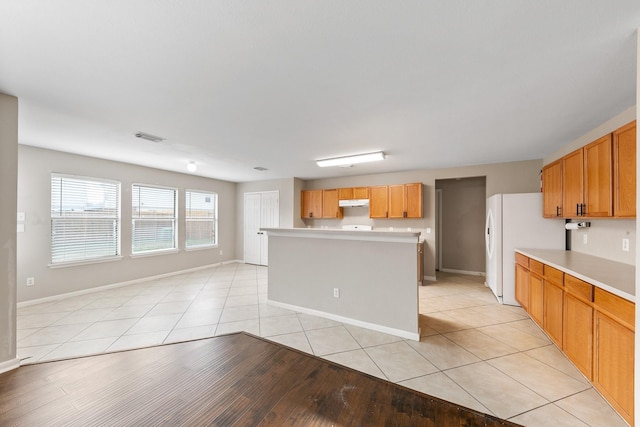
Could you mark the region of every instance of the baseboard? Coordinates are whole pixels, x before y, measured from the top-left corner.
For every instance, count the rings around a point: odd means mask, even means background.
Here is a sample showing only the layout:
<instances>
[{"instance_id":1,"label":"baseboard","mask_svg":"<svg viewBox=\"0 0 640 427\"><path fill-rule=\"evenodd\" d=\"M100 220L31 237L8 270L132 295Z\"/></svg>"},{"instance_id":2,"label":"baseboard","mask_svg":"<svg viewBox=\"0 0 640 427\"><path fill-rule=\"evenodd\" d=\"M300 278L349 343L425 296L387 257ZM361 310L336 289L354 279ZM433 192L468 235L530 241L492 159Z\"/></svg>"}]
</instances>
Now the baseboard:
<instances>
[{"instance_id":1,"label":"baseboard","mask_svg":"<svg viewBox=\"0 0 640 427\"><path fill-rule=\"evenodd\" d=\"M34 305L47 302L56 301L70 297L84 295L106 290L117 288L164 278L205 269L233 263L244 263L241 261L235 260L231 260L218 263L181 270L142 278L124 282L115 283L87 289L60 294L48 297L20 302L16 303L18 308Z\"/></svg>"},{"instance_id":2,"label":"baseboard","mask_svg":"<svg viewBox=\"0 0 640 427\"><path fill-rule=\"evenodd\" d=\"M439 270L447 273L452 273L469 275L480 276L484 276L487 274L484 272L471 271L452 269L447 269L443 268Z\"/></svg>"},{"instance_id":3,"label":"baseboard","mask_svg":"<svg viewBox=\"0 0 640 427\"><path fill-rule=\"evenodd\" d=\"M20 360L17 358L2 362L0 362L0 374L17 368L20 367Z\"/></svg>"},{"instance_id":4,"label":"baseboard","mask_svg":"<svg viewBox=\"0 0 640 427\"><path fill-rule=\"evenodd\" d=\"M416 341L420 341L420 333L414 333L371 323L358 320L308 308L280 302L269 300L267 300L267 304L275 307L282 308L294 311L325 318L336 321L388 334Z\"/></svg>"},{"instance_id":5,"label":"baseboard","mask_svg":"<svg viewBox=\"0 0 640 427\"><path fill-rule=\"evenodd\" d=\"M437 280L436 276L423 276L423 284L424 282L425 281L437 281Z\"/></svg>"}]
</instances>

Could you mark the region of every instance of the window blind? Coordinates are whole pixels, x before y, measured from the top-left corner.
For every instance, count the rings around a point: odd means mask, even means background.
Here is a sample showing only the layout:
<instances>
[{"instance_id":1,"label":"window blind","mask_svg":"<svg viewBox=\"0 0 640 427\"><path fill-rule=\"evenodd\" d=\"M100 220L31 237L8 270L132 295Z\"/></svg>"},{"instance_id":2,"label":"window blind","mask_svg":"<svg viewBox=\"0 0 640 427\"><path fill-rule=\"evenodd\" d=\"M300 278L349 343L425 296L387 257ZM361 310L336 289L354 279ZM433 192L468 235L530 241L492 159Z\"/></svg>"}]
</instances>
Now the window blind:
<instances>
[{"instance_id":1,"label":"window blind","mask_svg":"<svg viewBox=\"0 0 640 427\"><path fill-rule=\"evenodd\" d=\"M186 248L189 248L217 245L217 194L186 190L185 195Z\"/></svg>"},{"instance_id":2,"label":"window blind","mask_svg":"<svg viewBox=\"0 0 640 427\"><path fill-rule=\"evenodd\" d=\"M51 260L52 264L102 259L120 255L120 183L91 178L75 177L58 174L51 174Z\"/></svg>"},{"instance_id":3,"label":"window blind","mask_svg":"<svg viewBox=\"0 0 640 427\"><path fill-rule=\"evenodd\" d=\"M176 189L154 187L135 184L132 187L132 253L137 254L148 252L176 249Z\"/></svg>"}]
</instances>

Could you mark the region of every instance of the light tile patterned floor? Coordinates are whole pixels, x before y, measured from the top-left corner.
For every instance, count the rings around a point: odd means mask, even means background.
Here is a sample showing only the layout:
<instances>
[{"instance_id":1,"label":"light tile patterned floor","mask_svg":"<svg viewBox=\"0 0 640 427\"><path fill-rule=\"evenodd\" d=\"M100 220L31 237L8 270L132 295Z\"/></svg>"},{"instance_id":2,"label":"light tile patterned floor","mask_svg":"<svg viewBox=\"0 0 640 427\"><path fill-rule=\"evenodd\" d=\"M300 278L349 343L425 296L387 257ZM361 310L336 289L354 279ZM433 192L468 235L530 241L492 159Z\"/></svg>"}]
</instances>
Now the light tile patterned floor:
<instances>
[{"instance_id":1,"label":"light tile patterned floor","mask_svg":"<svg viewBox=\"0 0 640 427\"><path fill-rule=\"evenodd\" d=\"M419 288L420 306L421 341L417 342L267 305L267 268L234 263L199 271L19 308L18 313L18 356L23 359L23 364L208 337L243 330L408 387L528 426L626 426L624 422L524 313L521 308L499 305L480 277L438 273L438 281Z\"/></svg>"}]
</instances>

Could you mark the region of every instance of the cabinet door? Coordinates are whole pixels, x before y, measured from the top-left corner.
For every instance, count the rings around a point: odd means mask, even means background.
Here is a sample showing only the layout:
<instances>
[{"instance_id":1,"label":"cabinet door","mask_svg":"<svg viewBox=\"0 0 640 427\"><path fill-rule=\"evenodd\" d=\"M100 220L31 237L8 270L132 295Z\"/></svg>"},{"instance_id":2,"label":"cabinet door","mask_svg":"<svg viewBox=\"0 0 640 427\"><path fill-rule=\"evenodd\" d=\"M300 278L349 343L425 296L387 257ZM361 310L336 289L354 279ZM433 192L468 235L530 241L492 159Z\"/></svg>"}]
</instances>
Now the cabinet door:
<instances>
[{"instance_id":1,"label":"cabinet door","mask_svg":"<svg viewBox=\"0 0 640 427\"><path fill-rule=\"evenodd\" d=\"M543 328L547 333L550 338L554 341L559 348L562 348L563 320L563 289L546 280L544 281L544 303Z\"/></svg>"},{"instance_id":2,"label":"cabinet door","mask_svg":"<svg viewBox=\"0 0 640 427\"><path fill-rule=\"evenodd\" d=\"M307 219L318 218L322 218L322 206L323 194L322 190L303 190L301 200L302 205L301 210L301 217Z\"/></svg>"},{"instance_id":3,"label":"cabinet door","mask_svg":"<svg viewBox=\"0 0 640 427\"><path fill-rule=\"evenodd\" d=\"M329 190L322 190L322 218L342 218L342 210L339 206L338 199L338 189L333 189Z\"/></svg>"},{"instance_id":4,"label":"cabinet door","mask_svg":"<svg viewBox=\"0 0 640 427\"><path fill-rule=\"evenodd\" d=\"M611 133L591 143L584 147L584 193L585 215L591 217L609 217L613 215L612 168L612 142Z\"/></svg>"},{"instance_id":5,"label":"cabinet door","mask_svg":"<svg viewBox=\"0 0 640 427\"><path fill-rule=\"evenodd\" d=\"M515 293L516 299L526 311L528 311L529 303L529 270L519 264L516 264L515 279Z\"/></svg>"},{"instance_id":6,"label":"cabinet door","mask_svg":"<svg viewBox=\"0 0 640 427\"><path fill-rule=\"evenodd\" d=\"M562 216L566 218L574 218L579 216L580 212L580 205L583 204L583 191L584 193L583 180L584 176L583 171L583 149L579 149L561 159L562 174L562 186L563 200L562 205L563 209Z\"/></svg>"},{"instance_id":7,"label":"cabinet door","mask_svg":"<svg viewBox=\"0 0 640 427\"><path fill-rule=\"evenodd\" d=\"M580 300L566 291L564 296L563 317L563 351L582 373L591 381L593 377L592 372L593 332L593 308L588 304Z\"/></svg>"},{"instance_id":8,"label":"cabinet door","mask_svg":"<svg viewBox=\"0 0 640 427\"><path fill-rule=\"evenodd\" d=\"M543 297L544 294L543 281L542 277L530 271L529 282L529 301L528 312L533 320L542 327L543 325L543 306L544 302Z\"/></svg>"},{"instance_id":9,"label":"cabinet door","mask_svg":"<svg viewBox=\"0 0 640 427\"><path fill-rule=\"evenodd\" d=\"M341 188L339 189L338 190L339 200L347 200L354 199L354 189L352 188Z\"/></svg>"},{"instance_id":10,"label":"cabinet door","mask_svg":"<svg viewBox=\"0 0 640 427\"><path fill-rule=\"evenodd\" d=\"M542 171L543 208L543 217L550 218L560 217L564 214L562 210L563 204L562 179L562 162L559 160L545 166Z\"/></svg>"},{"instance_id":11,"label":"cabinet door","mask_svg":"<svg viewBox=\"0 0 640 427\"><path fill-rule=\"evenodd\" d=\"M387 218L388 214L388 186L379 186L375 187L370 187L370 206L369 208L370 218Z\"/></svg>"},{"instance_id":12,"label":"cabinet door","mask_svg":"<svg viewBox=\"0 0 640 427\"><path fill-rule=\"evenodd\" d=\"M634 410L634 332L601 312L595 312L595 350L594 383L597 389L606 397L628 422L632 423Z\"/></svg>"},{"instance_id":13,"label":"cabinet door","mask_svg":"<svg viewBox=\"0 0 640 427\"><path fill-rule=\"evenodd\" d=\"M412 184L405 184L406 210L405 218L422 218L423 214L422 208L423 204L422 202L423 198L422 189L423 188L422 183L414 183Z\"/></svg>"},{"instance_id":14,"label":"cabinet door","mask_svg":"<svg viewBox=\"0 0 640 427\"><path fill-rule=\"evenodd\" d=\"M388 218L404 218L406 215L406 204L405 185L389 185L388 188L389 201Z\"/></svg>"},{"instance_id":15,"label":"cabinet door","mask_svg":"<svg viewBox=\"0 0 640 427\"><path fill-rule=\"evenodd\" d=\"M614 164L614 208L613 212L616 217L636 217L636 123L635 121L617 130L613 134Z\"/></svg>"},{"instance_id":16,"label":"cabinet door","mask_svg":"<svg viewBox=\"0 0 640 427\"><path fill-rule=\"evenodd\" d=\"M353 188L353 198L356 199L369 199L369 187L357 187Z\"/></svg>"}]
</instances>

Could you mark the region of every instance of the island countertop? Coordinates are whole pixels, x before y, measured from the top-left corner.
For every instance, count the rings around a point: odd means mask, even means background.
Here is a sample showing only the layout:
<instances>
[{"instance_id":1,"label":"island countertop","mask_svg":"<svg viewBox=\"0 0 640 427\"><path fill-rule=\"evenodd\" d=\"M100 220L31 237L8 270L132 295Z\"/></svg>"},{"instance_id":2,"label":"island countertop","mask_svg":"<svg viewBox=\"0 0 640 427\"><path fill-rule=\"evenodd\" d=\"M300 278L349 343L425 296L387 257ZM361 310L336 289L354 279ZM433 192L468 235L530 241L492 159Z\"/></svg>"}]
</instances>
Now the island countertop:
<instances>
[{"instance_id":1,"label":"island countertop","mask_svg":"<svg viewBox=\"0 0 640 427\"><path fill-rule=\"evenodd\" d=\"M635 303L635 266L606 259L589 255L574 251L538 249L525 249L515 249L516 252L555 268Z\"/></svg>"},{"instance_id":2,"label":"island countertop","mask_svg":"<svg viewBox=\"0 0 640 427\"><path fill-rule=\"evenodd\" d=\"M261 228L260 231L265 231L270 235L276 235L294 237L298 236L308 238L335 239L354 240L377 241L400 242L419 242L421 233L417 231L395 230L385 230L381 229L371 230L349 230L326 228Z\"/></svg>"}]
</instances>

